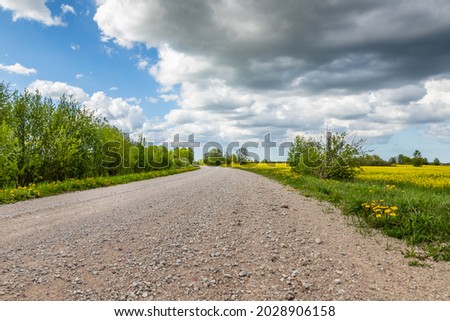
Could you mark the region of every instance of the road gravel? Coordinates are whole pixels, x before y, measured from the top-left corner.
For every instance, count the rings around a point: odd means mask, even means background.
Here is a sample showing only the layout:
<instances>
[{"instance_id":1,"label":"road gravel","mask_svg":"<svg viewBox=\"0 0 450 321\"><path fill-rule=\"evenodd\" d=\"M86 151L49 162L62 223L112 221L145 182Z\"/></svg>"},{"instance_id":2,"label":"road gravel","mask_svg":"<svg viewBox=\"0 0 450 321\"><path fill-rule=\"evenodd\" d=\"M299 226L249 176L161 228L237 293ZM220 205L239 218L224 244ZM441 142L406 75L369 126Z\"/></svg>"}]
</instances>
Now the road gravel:
<instances>
[{"instance_id":1,"label":"road gravel","mask_svg":"<svg viewBox=\"0 0 450 321\"><path fill-rule=\"evenodd\" d=\"M362 233L333 206L302 196L299 192L256 174L234 169L204 167L197 171L123 185L67 194L0 206L0 300L450 300L450 264L446 262L427 262L428 267L412 267L402 253L407 248L403 242L377 234L369 235Z\"/></svg>"}]
</instances>

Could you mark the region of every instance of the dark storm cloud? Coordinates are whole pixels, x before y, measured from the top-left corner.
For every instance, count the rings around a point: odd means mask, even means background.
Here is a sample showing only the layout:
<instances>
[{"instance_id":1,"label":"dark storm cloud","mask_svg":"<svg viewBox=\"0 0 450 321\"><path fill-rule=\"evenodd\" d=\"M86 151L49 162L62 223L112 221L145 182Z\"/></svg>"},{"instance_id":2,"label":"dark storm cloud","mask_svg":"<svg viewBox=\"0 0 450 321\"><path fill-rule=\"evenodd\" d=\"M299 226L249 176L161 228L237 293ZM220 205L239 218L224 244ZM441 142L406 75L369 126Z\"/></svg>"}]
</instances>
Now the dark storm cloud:
<instances>
[{"instance_id":1,"label":"dark storm cloud","mask_svg":"<svg viewBox=\"0 0 450 321\"><path fill-rule=\"evenodd\" d=\"M450 1L362 1L358 0L338 1L278 1L274 0L214 1L155 1L151 4L138 4L143 10L141 19L148 18L149 23L145 24L134 15L119 17L126 22L119 24L128 30L119 30L102 23L107 10L100 8L95 17L105 34L121 42L145 42L149 47L167 43L176 50L190 54L210 57L217 65L231 67L236 72L227 81L234 85L256 90L288 90L295 79L304 77L301 88L313 91L321 91L329 89L340 89L355 91L393 87L421 80L434 75L450 71ZM303 63L299 65L283 66L272 62L278 58L284 58ZM254 61L266 64L265 68L254 68ZM332 64L341 63L340 69ZM127 22L131 18L136 20Z\"/></svg>"},{"instance_id":2,"label":"dark storm cloud","mask_svg":"<svg viewBox=\"0 0 450 321\"><path fill-rule=\"evenodd\" d=\"M158 49L158 61L150 67L149 72L161 86L161 93L176 94L178 109L171 110L164 118L163 127L217 137L233 137L237 139L256 136L272 130L279 137L293 137L300 133L319 134L325 130L351 131L378 142L386 142L394 135L417 124L449 123L450 117L450 54L450 2L446 0L384 0L209 0L154 0L150 1L108 0L97 0L96 21L105 39L129 48L138 43Z\"/></svg>"}]
</instances>

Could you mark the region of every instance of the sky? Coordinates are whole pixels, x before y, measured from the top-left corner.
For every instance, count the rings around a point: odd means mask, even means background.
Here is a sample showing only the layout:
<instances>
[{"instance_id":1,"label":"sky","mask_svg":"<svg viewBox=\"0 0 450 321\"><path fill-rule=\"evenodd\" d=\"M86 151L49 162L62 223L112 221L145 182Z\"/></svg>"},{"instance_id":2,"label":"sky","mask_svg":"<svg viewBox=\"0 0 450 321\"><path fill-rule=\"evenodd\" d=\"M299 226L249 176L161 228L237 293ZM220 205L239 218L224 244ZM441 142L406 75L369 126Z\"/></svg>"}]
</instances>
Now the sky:
<instances>
[{"instance_id":1,"label":"sky","mask_svg":"<svg viewBox=\"0 0 450 321\"><path fill-rule=\"evenodd\" d=\"M328 0L320 1L298 0L188 0L77 0L73 1L17 0L0 0L0 80L19 90L36 90L57 100L62 94L71 95L85 107L108 119L110 123L135 137L142 133L150 143L172 142L177 133L183 142L191 134L204 145L208 142L218 142L225 150L228 143L262 142L269 132L275 143L291 142L298 135L319 138L327 131L346 132L365 141L366 148L386 159L399 154L412 155L416 148L431 161L436 157L445 162L450 162L450 2L446 0ZM271 160L281 160L278 150L274 147L271 151ZM262 156L262 148L251 147L252 151ZM202 148L196 148L196 158L202 157Z\"/></svg>"}]
</instances>

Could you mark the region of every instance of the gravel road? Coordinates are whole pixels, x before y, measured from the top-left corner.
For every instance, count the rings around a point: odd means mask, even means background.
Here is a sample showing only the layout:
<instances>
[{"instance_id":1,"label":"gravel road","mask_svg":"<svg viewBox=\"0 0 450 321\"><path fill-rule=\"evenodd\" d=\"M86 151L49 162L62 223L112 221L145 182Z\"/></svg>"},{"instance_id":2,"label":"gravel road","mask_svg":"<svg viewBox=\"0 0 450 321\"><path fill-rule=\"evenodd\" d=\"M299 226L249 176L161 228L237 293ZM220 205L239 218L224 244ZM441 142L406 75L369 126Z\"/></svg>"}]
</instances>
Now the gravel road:
<instances>
[{"instance_id":1,"label":"gravel road","mask_svg":"<svg viewBox=\"0 0 450 321\"><path fill-rule=\"evenodd\" d=\"M203 168L197 171L118 186L67 194L8 205L0 205L0 300L450 300L450 264L446 262L430 262L430 267L410 267L401 252L405 247L402 242L375 234L371 236L361 234L346 218L330 205L302 196L297 192L256 174L227 168Z\"/></svg>"}]
</instances>

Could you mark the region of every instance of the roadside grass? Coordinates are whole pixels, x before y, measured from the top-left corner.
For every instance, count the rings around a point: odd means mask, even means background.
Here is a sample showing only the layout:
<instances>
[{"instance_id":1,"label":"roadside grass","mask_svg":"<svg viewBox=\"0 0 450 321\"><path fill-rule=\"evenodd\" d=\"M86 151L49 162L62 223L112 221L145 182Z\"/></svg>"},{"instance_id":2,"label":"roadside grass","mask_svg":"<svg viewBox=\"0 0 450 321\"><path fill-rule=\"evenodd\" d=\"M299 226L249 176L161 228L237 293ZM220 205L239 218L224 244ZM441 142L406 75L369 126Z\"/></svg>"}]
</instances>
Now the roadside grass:
<instances>
[{"instance_id":1,"label":"roadside grass","mask_svg":"<svg viewBox=\"0 0 450 321\"><path fill-rule=\"evenodd\" d=\"M344 215L350 215L355 218L360 228L365 229L377 228L388 236L404 240L412 249L416 248L421 249L414 252L410 251L416 259L423 260L430 258L437 260L450 261L450 191L448 187L426 187L404 182L398 187L382 180L355 179L350 181L337 181L320 179L310 176L302 176L295 173L283 164L275 166L250 164L232 167L263 175L299 190L303 195L332 203L343 211Z\"/></svg>"},{"instance_id":2,"label":"roadside grass","mask_svg":"<svg viewBox=\"0 0 450 321\"><path fill-rule=\"evenodd\" d=\"M70 179L63 181L59 181L47 183L32 184L23 187L0 189L0 204L13 203L20 201L59 194L69 192L86 190L100 187L104 187L122 184L177 174L198 169L198 167L191 166L184 168L160 170L142 173L137 173L117 176L101 177L90 177L83 179Z\"/></svg>"}]
</instances>

